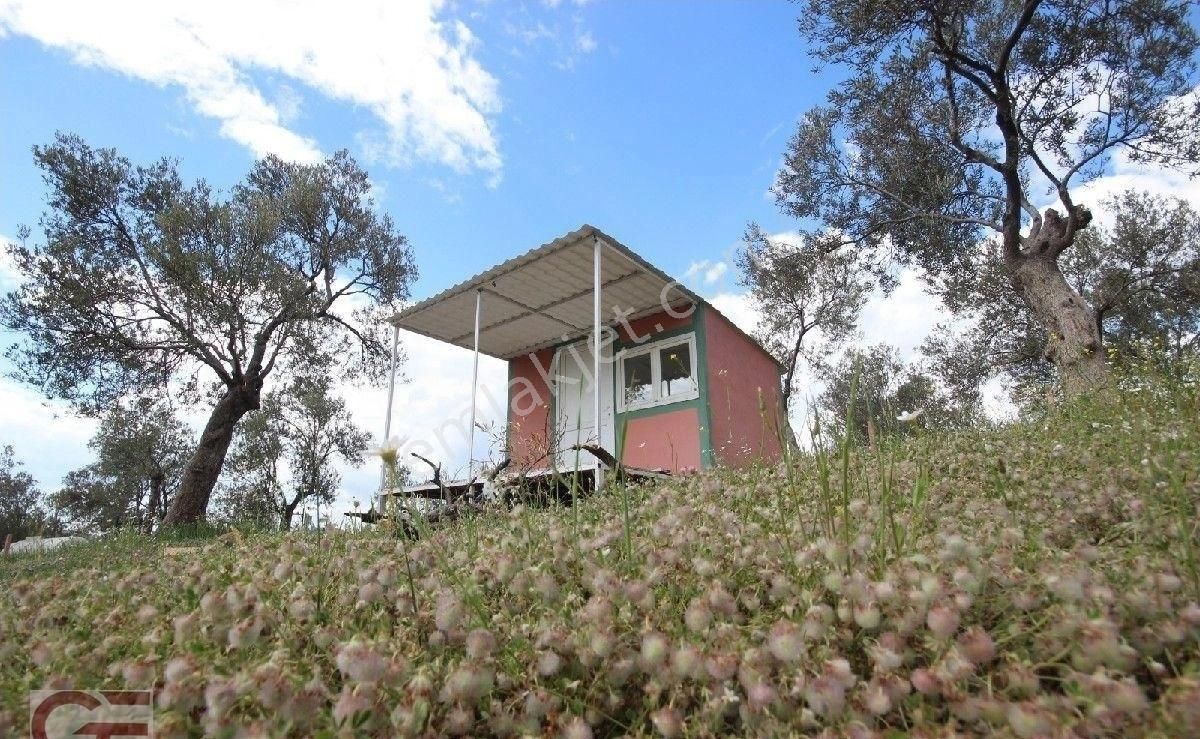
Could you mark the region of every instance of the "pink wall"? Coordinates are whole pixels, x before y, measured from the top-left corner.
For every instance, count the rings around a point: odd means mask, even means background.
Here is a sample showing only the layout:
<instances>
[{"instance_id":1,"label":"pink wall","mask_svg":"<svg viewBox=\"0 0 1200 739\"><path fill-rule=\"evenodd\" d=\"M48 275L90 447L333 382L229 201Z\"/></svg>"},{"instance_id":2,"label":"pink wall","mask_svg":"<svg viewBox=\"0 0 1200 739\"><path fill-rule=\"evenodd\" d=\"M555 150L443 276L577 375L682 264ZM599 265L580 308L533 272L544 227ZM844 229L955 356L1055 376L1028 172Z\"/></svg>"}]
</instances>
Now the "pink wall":
<instances>
[{"instance_id":1,"label":"pink wall","mask_svg":"<svg viewBox=\"0 0 1200 739\"><path fill-rule=\"evenodd\" d=\"M549 411L552 400L548 379L550 374L554 350L550 348L511 360L509 364L509 407L508 450L514 469L530 468L548 465L548 440L551 435Z\"/></svg>"},{"instance_id":2,"label":"pink wall","mask_svg":"<svg viewBox=\"0 0 1200 739\"><path fill-rule=\"evenodd\" d=\"M625 421L618 415L618 436L622 433L620 424L624 423L623 462L632 466L670 470L677 473L701 468L700 433L700 415L694 407L675 409L667 406L652 415L639 415ZM620 327L621 340L627 344L648 343L657 340L662 333L685 329L693 324L695 311L688 311L688 315L679 317L686 309L673 309L674 316L664 311L629 322L629 328ZM641 340L635 342L634 336Z\"/></svg>"},{"instance_id":3,"label":"pink wall","mask_svg":"<svg viewBox=\"0 0 1200 739\"><path fill-rule=\"evenodd\" d=\"M509 408L508 451L515 469L550 466L548 441L553 435L550 411L552 396L548 380L554 354L553 347L509 361ZM634 466L671 469L675 471L699 468L700 462L698 415L694 407L637 418L626 424L625 462ZM691 325L694 311L682 318L661 312L628 322L633 334L647 341L654 341L659 334ZM631 341L630 331L618 325L622 341Z\"/></svg>"},{"instance_id":4,"label":"pink wall","mask_svg":"<svg viewBox=\"0 0 1200 739\"><path fill-rule=\"evenodd\" d=\"M729 321L712 309L706 309L704 315L707 348L708 390L712 442L716 464L738 467L762 460L775 461L781 457L778 433L782 404L779 368L766 352L735 328Z\"/></svg>"},{"instance_id":5,"label":"pink wall","mask_svg":"<svg viewBox=\"0 0 1200 739\"><path fill-rule=\"evenodd\" d=\"M778 460L779 446L776 430L781 408L780 375L778 367L763 350L712 309L702 309L708 355L697 359L707 363L709 412L715 463L738 467L761 459ZM554 352L551 347L510 361L508 447L515 468L548 466L548 440L552 435L549 413L552 398L548 379ZM702 414L693 407L674 409L667 407L652 415L640 414L625 422L624 462L633 466L669 469L676 473L701 468L701 434ZM661 312L630 323L634 333L652 342L662 333L690 326L694 315L679 319ZM766 424L759 410L760 393L768 417ZM630 341L627 331L622 328L622 341Z\"/></svg>"},{"instance_id":6,"label":"pink wall","mask_svg":"<svg viewBox=\"0 0 1200 739\"><path fill-rule=\"evenodd\" d=\"M672 311L674 315L663 312L652 314L629 322L629 327L643 343L654 341L659 333L671 331L692 325L696 310L689 311L687 316L677 317L687 309L679 308ZM633 341L629 331L623 325L618 325L621 341L627 343Z\"/></svg>"},{"instance_id":7,"label":"pink wall","mask_svg":"<svg viewBox=\"0 0 1200 739\"><path fill-rule=\"evenodd\" d=\"M695 407L688 407L630 419L625 423L623 451L623 462L628 465L653 469L664 468L676 473L699 469L701 465L699 415Z\"/></svg>"}]
</instances>

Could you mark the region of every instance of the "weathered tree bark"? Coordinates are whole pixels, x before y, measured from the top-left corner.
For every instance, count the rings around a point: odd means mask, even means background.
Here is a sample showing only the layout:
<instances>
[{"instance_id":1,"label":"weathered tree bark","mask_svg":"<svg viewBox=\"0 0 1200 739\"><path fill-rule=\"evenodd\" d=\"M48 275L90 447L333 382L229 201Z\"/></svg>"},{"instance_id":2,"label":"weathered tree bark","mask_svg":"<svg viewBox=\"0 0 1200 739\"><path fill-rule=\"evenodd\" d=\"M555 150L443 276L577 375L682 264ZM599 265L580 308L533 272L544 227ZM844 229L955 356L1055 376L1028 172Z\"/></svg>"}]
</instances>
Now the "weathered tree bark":
<instances>
[{"instance_id":1,"label":"weathered tree bark","mask_svg":"<svg viewBox=\"0 0 1200 739\"><path fill-rule=\"evenodd\" d=\"M160 501L165 502L164 487L165 489L165 475L160 471L154 474L150 481L150 493L145 517L143 521L143 531L148 534L152 532L157 517Z\"/></svg>"},{"instance_id":2,"label":"weathered tree bark","mask_svg":"<svg viewBox=\"0 0 1200 739\"><path fill-rule=\"evenodd\" d=\"M216 405L201 435L197 448L185 468L179 489L162 521L162 528L203 521L212 491L217 481L239 420L249 412L258 408L260 403L261 381L248 381L242 385L229 388Z\"/></svg>"},{"instance_id":3,"label":"weathered tree bark","mask_svg":"<svg viewBox=\"0 0 1200 739\"><path fill-rule=\"evenodd\" d=\"M280 525L282 531L290 531L295 511L299 503L299 497L284 504L280 513Z\"/></svg>"},{"instance_id":4,"label":"weathered tree bark","mask_svg":"<svg viewBox=\"0 0 1200 739\"><path fill-rule=\"evenodd\" d=\"M1043 354L1058 369L1064 392L1069 397L1095 389L1105 383L1108 373L1095 312L1065 279L1054 257L1049 255L1029 255L1018 261L1011 272L1014 286L1046 333L1046 343Z\"/></svg>"},{"instance_id":5,"label":"weathered tree bark","mask_svg":"<svg viewBox=\"0 0 1200 739\"><path fill-rule=\"evenodd\" d=\"M804 338L807 331L803 326L803 314L801 317L801 328L798 336L789 354L786 373L782 389L782 399L785 410L789 407L795 375Z\"/></svg>"}]
</instances>

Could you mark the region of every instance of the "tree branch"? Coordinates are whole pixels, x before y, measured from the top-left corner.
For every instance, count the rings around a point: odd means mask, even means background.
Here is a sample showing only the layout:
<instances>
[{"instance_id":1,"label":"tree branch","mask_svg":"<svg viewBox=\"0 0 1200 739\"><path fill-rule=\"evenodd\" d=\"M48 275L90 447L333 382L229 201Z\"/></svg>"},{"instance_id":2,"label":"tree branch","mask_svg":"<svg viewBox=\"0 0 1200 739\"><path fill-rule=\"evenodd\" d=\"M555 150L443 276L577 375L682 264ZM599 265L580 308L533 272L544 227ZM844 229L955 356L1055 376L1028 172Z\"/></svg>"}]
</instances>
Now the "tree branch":
<instances>
[{"instance_id":1,"label":"tree branch","mask_svg":"<svg viewBox=\"0 0 1200 739\"><path fill-rule=\"evenodd\" d=\"M1026 0L1022 13L1006 41L997 61L996 71L1000 75L1006 75L1009 61L1012 54L1040 5L1042 0Z\"/></svg>"}]
</instances>

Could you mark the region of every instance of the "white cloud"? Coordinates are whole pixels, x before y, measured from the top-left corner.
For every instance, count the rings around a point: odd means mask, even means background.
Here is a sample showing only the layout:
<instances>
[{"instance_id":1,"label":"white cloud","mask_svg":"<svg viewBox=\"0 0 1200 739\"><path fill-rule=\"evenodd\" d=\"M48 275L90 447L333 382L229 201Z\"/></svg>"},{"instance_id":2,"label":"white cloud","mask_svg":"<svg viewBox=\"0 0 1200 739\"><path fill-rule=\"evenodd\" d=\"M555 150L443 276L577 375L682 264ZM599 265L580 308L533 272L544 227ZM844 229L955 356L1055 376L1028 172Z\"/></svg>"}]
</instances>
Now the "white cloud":
<instances>
[{"instance_id":1,"label":"white cloud","mask_svg":"<svg viewBox=\"0 0 1200 739\"><path fill-rule=\"evenodd\" d=\"M590 32L582 32L576 38L576 49L585 54L591 53L596 50L597 44Z\"/></svg>"},{"instance_id":2,"label":"white cloud","mask_svg":"<svg viewBox=\"0 0 1200 739\"><path fill-rule=\"evenodd\" d=\"M280 88L272 103L253 82L252 72L274 72L332 99L368 109L382 126L383 134L375 137L375 152L401 165L416 159L443 163L463 172L472 168L498 173L502 162L490 117L501 108L496 81L473 56L477 41L464 23L441 19L445 0L369 1L350 3L212 0L200 3L165 0L74 3L63 0L0 0L0 31L24 35L69 53L77 63L111 70L158 85L180 87L196 111L219 122L221 133L259 155L270 152L292 160L312 161L320 156L319 143L291 127L291 118L300 113L299 98Z\"/></svg>"},{"instance_id":3,"label":"white cloud","mask_svg":"<svg viewBox=\"0 0 1200 739\"><path fill-rule=\"evenodd\" d=\"M709 301L712 305L739 328L746 333L753 335L756 330L760 319L760 315L748 292L742 293L722 292L712 297Z\"/></svg>"},{"instance_id":4,"label":"white cloud","mask_svg":"<svg viewBox=\"0 0 1200 739\"><path fill-rule=\"evenodd\" d=\"M864 307L860 320L859 329L864 346L885 343L897 347L905 361L915 359L916 349L937 323L949 317L937 298L929 293L915 270L906 268L899 276L899 283L890 295L886 296L877 291L873 293Z\"/></svg>"},{"instance_id":5,"label":"white cloud","mask_svg":"<svg viewBox=\"0 0 1200 739\"><path fill-rule=\"evenodd\" d=\"M543 0L543 4L548 10L535 20L527 5L515 4L508 6L508 16L501 25L505 34L520 41L525 48L543 47L555 58L552 63L558 69L569 72L574 70L582 58L595 52L600 47L593 33L586 26L582 13L572 13L564 18L561 0ZM523 58L526 52L514 45L508 52L515 57ZM576 0L576 6L585 4Z\"/></svg>"},{"instance_id":6,"label":"white cloud","mask_svg":"<svg viewBox=\"0 0 1200 739\"><path fill-rule=\"evenodd\" d=\"M1107 215L1103 208L1104 201L1125 190L1132 189L1149 192L1156 196L1181 198L1200 209L1200 181L1194 180L1182 173L1129 161L1128 152L1122 150L1113 155L1111 174L1094 180L1074 189L1072 193L1073 199L1090 207L1101 225L1108 225Z\"/></svg>"},{"instance_id":7,"label":"white cloud","mask_svg":"<svg viewBox=\"0 0 1200 739\"><path fill-rule=\"evenodd\" d=\"M532 45L541 40L555 38L555 32L539 20L536 24L518 26L514 25L510 22L506 22L504 26L505 32L522 40L526 46Z\"/></svg>"},{"instance_id":8,"label":"white cloud","mask_svg":"<svg viewBox=\"0 0 1200 739\"><path fill-rule=\"evenodd\" d=\"M460 191L455 187L438 178L432 178L427 182L431 188L440 194L445 202L450 205L454 205L462 201L462 196Z\"/></svg>"},{"instance_id":9,"label":"white cloud","mask_svg":"<svg viewBox=\"0 0 1200 739\"><path fill-rule=\"evenodd\" d=\"M56 490L66 472L92 462L92 456L86 445L97 427L96 421L71 414L64 404L46 401L33 390L5 377L0 380L0 407L4 408L3 421L0 425L0 446L11 445L16 456L36 479L44 493Z\"/></svg>"},{"instance_id":10,"label":"white cloud","mask_svg":"<svg viewBox=\"0 0 1200 739\"><path fill-rule=\"evenodd\" d=\"M696 262L692 262L684 273L683 279L694 284L701 282L706 285L712 285L716 283L725 275L729 268L728 264L722 261L701 260Z\"/></svg>"},{"instance_id":11,"label":"white cloud","mask_svg":"<svg viewBox=\"0 0 1200 739\"><path fill-rule=\"evenodd\" d=\"M711 285L717 282L728 270L728 265L724 262L717 262L708 268L704 274L704 280L705 284Z\"/></svg>"}]
</instances>

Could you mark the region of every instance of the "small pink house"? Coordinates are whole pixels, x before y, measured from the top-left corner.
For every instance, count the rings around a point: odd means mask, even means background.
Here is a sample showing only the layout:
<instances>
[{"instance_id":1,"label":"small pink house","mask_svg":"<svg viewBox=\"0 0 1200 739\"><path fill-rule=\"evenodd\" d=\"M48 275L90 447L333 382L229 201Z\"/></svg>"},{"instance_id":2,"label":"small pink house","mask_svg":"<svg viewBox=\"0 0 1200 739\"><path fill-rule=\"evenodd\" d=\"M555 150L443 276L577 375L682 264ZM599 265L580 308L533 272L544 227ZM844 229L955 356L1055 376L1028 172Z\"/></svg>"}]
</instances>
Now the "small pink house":
<instances>
[{"instance_id":1,"label":"small pink house","mask_svg":"<svg viewBox=\"0 0 1200 739\"><path fill-rule=\"evenodd\" d=\"M595 470L604 465L576 445L599 445L626 466L677 473L720 465L737 466L779 459L781 440L789 434L782 408L781 367L759 344L701 298L609 236L589 225L494 267L395 315L394 326L508 361L507 454L514 470L528 475L553 470Z\"/></svg>"}]
</instances>

